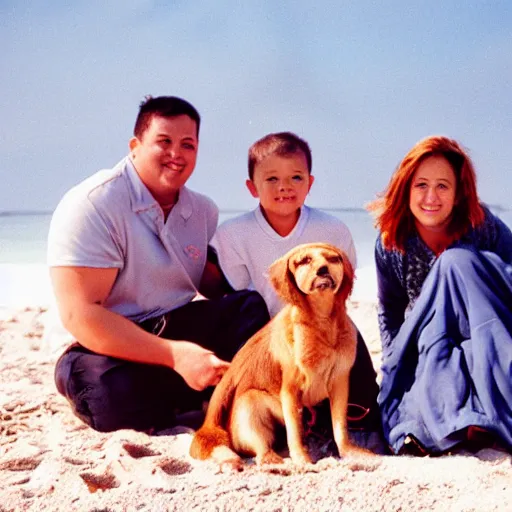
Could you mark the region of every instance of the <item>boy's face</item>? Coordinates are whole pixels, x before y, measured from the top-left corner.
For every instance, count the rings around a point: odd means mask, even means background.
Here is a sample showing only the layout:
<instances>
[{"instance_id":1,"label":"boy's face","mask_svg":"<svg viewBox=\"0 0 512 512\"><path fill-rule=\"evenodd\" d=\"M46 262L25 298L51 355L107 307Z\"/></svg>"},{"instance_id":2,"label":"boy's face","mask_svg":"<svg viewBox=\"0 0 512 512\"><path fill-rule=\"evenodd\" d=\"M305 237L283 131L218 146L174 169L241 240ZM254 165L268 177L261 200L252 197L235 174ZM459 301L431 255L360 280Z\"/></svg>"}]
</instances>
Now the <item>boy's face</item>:
<instances>
[{"instance_id":1,"label":"boy's face","mask_svg":"<svg viewBox=\"0 0 512 512\"><path fill-rule=\"evenodd\" d=\"M313 176L309 174L306 158L302 152L298 152L288 156L269 155L261 162L255 166L253 180L247 180L246 184L253 197L258 198L268 220L271 224L274 219L280 220L285 217L296 215L303 204L314 180Z\"/></svg>"}]
</instances>

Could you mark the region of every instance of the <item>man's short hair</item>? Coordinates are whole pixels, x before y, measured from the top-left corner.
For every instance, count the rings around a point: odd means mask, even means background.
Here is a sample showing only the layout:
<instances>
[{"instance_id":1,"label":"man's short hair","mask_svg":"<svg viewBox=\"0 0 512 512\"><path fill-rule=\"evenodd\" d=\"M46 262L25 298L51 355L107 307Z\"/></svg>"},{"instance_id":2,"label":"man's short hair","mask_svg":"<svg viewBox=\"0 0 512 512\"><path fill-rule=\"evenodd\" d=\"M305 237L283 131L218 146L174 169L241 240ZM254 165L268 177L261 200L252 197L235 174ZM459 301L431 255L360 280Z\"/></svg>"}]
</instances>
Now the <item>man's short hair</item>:
<instances>
[{"instance_id":1,"label":"man's short hair","mask_svg":"<svg viewBox=\"0 0 512 512\"><path fill-rule=\"evenodd\" d=\"M139 113L136 120L134 128L134 135L140 140L150 125L153 117L157 116L160 117L169 118L186 115L196 122L196 135L199 136L200 120L200 115L193 105L181 98L173 96L165 96L153 97L149 95L140 103Z\"/></svg>"},{"instance_id":2,"label":"man's short hair","mask_svg":"<svg viewBox=\"0 0 512 512\"><path fill-rule=\"evenodd\" d=\"M249 148L248 163L249 178L253 181L255 167L265 159L268 155L289 156L299 153L303 153L306 159L309 173L311 173L312 165L312 157L310 148L307 142L291 132L280 132L278 133L272 133L265 136L257 141Z\"/></svg>"}]
</instances>

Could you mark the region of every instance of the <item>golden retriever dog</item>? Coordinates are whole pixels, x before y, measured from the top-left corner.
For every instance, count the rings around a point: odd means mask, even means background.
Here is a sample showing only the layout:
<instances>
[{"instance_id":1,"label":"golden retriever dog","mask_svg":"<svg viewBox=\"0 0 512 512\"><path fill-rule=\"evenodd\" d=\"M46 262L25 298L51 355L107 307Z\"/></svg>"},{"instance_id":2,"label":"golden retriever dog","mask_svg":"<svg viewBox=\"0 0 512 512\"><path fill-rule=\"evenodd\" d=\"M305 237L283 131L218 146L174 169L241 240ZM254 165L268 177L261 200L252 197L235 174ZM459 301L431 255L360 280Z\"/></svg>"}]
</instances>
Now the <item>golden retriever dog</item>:
<instances>
[{"instance_id":1,"label":"golden retriever dog","mask_svg":"<svg viewBox=\"0 0 512 512\"><path fill-rule=\"evenodd\" d=\"M275 433L277 425L284 425L290 456L294 463L312 462L303 442L302 413L304 407L311 407L329 397L334 438L341 457L351 451L368 452L351 444L347 432L347 417L349 374L356 357L356 330L346 312L346 300L352 290L354 276L353 269L346 255L336 247L322 243L299 245L272 264L269 270L270 281L285 304L284 308L265 326L248 341L237 354L212 395L203 426L195 433L190 450L191 457L202 460L210 458L220 463L228 463L240 469L242 464L240 455L255 456L258 464L284 462L274 450Z\"/></svg>"}]
</instances>

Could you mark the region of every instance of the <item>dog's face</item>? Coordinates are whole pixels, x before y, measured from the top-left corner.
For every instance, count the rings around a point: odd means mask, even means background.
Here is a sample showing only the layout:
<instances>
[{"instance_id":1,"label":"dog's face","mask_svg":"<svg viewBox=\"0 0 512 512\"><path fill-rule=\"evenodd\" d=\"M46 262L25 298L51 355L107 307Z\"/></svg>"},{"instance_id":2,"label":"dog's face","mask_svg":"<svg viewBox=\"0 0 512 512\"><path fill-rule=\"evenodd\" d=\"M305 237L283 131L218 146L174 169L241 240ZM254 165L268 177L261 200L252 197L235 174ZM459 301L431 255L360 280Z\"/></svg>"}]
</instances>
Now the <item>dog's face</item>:
<instances>
[{"instance_id":1,"label":"dog's face","mask_svg":"<svg viewBox=\"0 0 512 512\"><path fill-rule=\"evenodd\" d=\"M352 289L353 281L353 269L346 255L338 248L328 244L320 243L298 245L270 266L270 279L277 292L286 303L296 304L306 295L325 293L340 294L342 300L346 300Z\"/></svg>"},{"instance_id":2,"label":"dog's face","mask_svg":"<svg viewBox=\"0 0 512 512\"><path fill-rule=\"evenodd\" d=\"M313 246L308 246L302 248L295 252L288 260L288 269L294 277L297 287L305 294L317 293L327 291L337 292L342 282L344 273L342 256L339 252L331 249Z\"/></svg>"}]
</instances>

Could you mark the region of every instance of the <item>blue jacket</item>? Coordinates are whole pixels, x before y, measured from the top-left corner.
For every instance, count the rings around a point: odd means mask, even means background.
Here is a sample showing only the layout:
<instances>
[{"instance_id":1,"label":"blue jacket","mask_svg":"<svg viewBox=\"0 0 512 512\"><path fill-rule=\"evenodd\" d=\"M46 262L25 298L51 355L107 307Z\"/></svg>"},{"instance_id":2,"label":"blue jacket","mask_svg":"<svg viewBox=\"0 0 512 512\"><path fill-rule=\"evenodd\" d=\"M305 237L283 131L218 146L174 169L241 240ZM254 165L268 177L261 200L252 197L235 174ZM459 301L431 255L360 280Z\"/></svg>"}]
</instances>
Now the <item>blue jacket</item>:
<instances>
[{"instance_id":1,"label":"blue jacket","mask_svg":"<svg viewBox=\"0 0 512 512\"><path fill-rule=\"evenodd\" d=\"M418 296L425 278L436 259L435 255L417 235L412 236L407 242L405 255L396 250L391 251L384 249L379 234L375 249L375 257L377 276L379 311L379 325L382 345L389 345L398 332L406 317L406 312L410 311ZM493 252L499 256L505 263L512 264L512 232L503 221L494 215L484 205L485 218L484 223L476 229L472 229L458 241L453 243L451 247L472 247L479 251L483 250ZM421 269L418 273L418 266L422 266L423 274L415 281L414 276L421 273Z\"/></svg>"},{"instance_id":2,"label":"blue jacket","mask_svg":"<svg viewBox=\"0 0 512 512\"><path fill-rule=\"evenodd\" d=\"M512 232L486 209L485 222L445 251L437 258L417 236L408 241L405 256L397 251L385 251L378 240L376 249L377 269L379 282L380 322L382 341L382 381L378 400L381 413L384 436L395 453L400 451L407 437L414 437L427 451L442 452L464 440L467 427L475 425L493 432L512 449Z\"/></svg>"}]
</instances>

